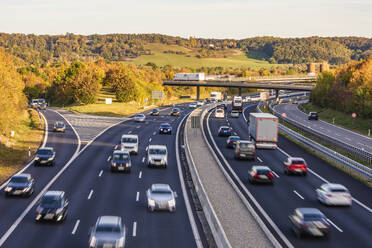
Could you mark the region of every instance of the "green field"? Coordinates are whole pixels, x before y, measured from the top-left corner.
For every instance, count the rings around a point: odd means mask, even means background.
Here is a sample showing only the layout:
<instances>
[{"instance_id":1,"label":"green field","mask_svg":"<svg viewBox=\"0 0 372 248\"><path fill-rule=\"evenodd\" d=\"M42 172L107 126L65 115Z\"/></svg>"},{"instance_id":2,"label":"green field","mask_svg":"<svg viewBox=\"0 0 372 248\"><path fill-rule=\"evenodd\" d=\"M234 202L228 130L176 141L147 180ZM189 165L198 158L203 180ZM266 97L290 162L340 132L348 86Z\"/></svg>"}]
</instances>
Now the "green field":
<instances>
[{"instance_id":1,"label":"green field","mask_svg":"<svg viewBox=\"0 0 372 248\"><path fill-rule=\"evenodd\" d=\"M250 67L251 69L270 68L274 66L280 66L276 64L270 64L266 61L247 57L243 52L237 49L229 49L220 51L216 51L218 58L198 58L195 56L197 52L191 49L176 45L168 45L155 43L151 43L144 46L153 53L150 55L143 55L130 61L124 62L127 64L131 64L142 65L151 62L159 66L170 65L178 67L188 67L192 68L209 67L229 67L233 68ZM186 54L163 53L164 51L182 52ZM261 54L252 54L252 57L260 58L264 58Z\"/></svg>"}]
</instances>

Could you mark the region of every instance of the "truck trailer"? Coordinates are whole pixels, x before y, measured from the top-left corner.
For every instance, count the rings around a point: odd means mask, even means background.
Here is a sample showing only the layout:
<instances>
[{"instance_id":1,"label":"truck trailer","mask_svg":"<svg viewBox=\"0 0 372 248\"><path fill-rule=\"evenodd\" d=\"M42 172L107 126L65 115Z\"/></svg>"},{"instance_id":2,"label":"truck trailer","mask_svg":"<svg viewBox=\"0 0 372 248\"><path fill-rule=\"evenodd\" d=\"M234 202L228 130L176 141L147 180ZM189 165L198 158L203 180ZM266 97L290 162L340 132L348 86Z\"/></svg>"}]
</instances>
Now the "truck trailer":
<instances>
[{"instance_id":1,"label":"truck trailer","mask_svg":"<svg viewBox=\"0 0 372 248\"><path fill-rule=\"evenodd\" d=\"M272 114L266 113L250 113L249 120L249 134L251 138L255 141L256 148L271 149L277 149L278 133L278 118Z\"/></svg>"},{"instance_id":2,"label":"truck trailer","mask_svg":"<svg viewBox=\"0 0 372 248\"><path fill-rule=\"evenodd\" d=\"M174 80L177 81L204 81L205 79L205 74L203 73L178 73L174 74Z\"/></svg>"},{"instance_id":3,"label":"truck trailer","mask_svg":"<svg viewBox=\"0 0 372 248\"><path fill-rule=\"evenodd\" d=\"M213 100L217 101L218 100L222 100L222 93L220 92L211 92L210 95L210 99Z\"/></svg>"},{"instance_id":4,"label":"truck trailer","mask_svg":"<svg viewBox=\"0 0 372 248\"><path fill-rule=\"evenodd\" d=\"M235 96L233 97L232 106L232 110L238 110L241 114L242 110L243 103L242 101L242 97L240 96Z\"/></svg>"}]
</instances>

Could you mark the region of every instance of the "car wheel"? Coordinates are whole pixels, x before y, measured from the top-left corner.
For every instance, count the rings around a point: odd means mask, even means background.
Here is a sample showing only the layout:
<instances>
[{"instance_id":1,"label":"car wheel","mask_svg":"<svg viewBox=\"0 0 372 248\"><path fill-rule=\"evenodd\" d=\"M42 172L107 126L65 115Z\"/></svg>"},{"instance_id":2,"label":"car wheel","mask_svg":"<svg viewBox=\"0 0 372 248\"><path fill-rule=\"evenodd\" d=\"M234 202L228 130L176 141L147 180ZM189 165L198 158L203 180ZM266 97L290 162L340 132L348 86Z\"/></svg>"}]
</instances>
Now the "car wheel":
<instances>
[{"instance_id":1,"label":"car wheel","mask_svg":"<svg viewBox=\"0 0 372 248\"><path fill-rule=\"evenodd\" d=\"M307 172L303 172L303 176L306 176L307 174Z\"/></svg>"},{"instance_id":2,"label":"car wheel","mask_svg":"<svg viewBox=\"0 0 372 248\"><path fill-rule=\"evenodd\" d=\"M127 173L130 174L131 173L131 169L132 168L128 169Z\"/></svg>"},{"instance_id":3,"label":"car wheel","mask_svg":"<svg viewBox=\"0 0 372 248\"><path fill-rule=\"evenodd\" d=\"M114 170L111 166L110 171L113 172L114 172Z\"/></svg>"}]
</instances>

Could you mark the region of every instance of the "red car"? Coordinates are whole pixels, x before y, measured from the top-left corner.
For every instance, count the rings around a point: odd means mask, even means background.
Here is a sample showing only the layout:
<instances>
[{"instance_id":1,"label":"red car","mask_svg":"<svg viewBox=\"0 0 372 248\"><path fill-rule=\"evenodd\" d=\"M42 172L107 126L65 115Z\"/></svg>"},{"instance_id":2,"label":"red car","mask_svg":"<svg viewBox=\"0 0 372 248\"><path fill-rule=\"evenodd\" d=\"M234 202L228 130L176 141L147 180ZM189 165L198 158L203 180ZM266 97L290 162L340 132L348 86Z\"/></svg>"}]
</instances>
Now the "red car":
<instances>
[{"instance_id":1,"label":"red car","mask_svg":"<svg viewBox=\"0 0 372 248\"><path fill-rule=\"evenodd\" d=\"M300 174L305 176L307 172L307 165L304 159L302 158L294 157L290 157L285 161L284 162L284 170L285 174Z\"/></svg>"}]
</instances>

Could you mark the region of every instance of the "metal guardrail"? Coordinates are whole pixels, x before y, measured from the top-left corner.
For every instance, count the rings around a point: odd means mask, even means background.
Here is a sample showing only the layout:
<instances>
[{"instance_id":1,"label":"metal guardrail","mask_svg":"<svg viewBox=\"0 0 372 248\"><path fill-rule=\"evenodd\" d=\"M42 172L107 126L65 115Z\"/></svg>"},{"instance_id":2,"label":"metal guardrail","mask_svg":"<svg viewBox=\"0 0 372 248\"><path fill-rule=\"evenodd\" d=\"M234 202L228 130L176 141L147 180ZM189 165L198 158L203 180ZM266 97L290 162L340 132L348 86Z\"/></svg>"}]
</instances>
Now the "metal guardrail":
<instances>
[{"instance_id":1,"label":"metal guardrail","mask_svg":"<svg viewBox=\"0 0 372 248\"><path fill-rule=\"evenodd\" d=\"M349 158L326 147L288 128L283 125L279 124L279 130L291 137L299 141L308 147L316 151L324 156L340 165L347 170L358 174L369 180L372 180L372 169ZM284 121L295 126L301 130L303 125L291 120L285 119L277 112L273 109L270 103L269 108L273 114L277 116ZM262 112L260 109L262 103L257 104L257 111ZM310 134L314 134L312 129ZM302 131L309 132L307 129Z\"/></svg>"}]
</instances>

